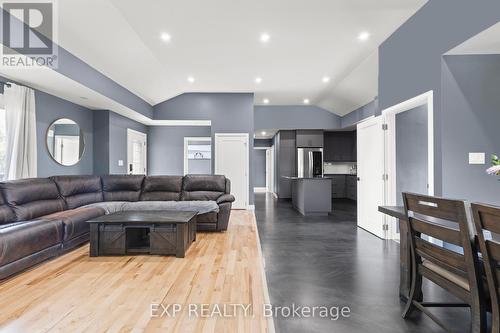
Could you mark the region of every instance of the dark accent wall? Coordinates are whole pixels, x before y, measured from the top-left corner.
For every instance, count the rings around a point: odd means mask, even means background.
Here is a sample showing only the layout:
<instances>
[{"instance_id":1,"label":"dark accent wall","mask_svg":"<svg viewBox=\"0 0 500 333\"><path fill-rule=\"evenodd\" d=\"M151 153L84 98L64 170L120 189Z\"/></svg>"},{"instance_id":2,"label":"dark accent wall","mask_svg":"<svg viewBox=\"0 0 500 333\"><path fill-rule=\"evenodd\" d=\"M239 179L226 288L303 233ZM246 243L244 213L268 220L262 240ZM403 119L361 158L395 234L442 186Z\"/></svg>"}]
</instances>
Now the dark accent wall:
<instances>
[{"instance_id":1,"label":"dark accent wall","mask_svg":"<svg viewBox=\"0 0 500 333\"><path fill-rule=\"evenodd\" d=\"M273 144L273 140L271 139L254 139L254 147L271 147Z\"/></svg>"},{"instance_id":2,"label":"dark accent wall","mask_svg":"<svg viewBox=\"0 0 500 333\"><path fill-rule=\"evenodd\" d=\"M108 110L99 110L94 112L94 119L95 145L96 149L94 165L94 174L127 174L127 129L129 128L143 133L148 134L148 127L142 124L120 115ZM118 165L118 160L123 160L123 166Z\"/></svg>"},{"instance_id":3,"label":"dark accent wall","mask_svg":"<svg viewBox=\"0 0 500 333\"><path fill-rule=\"evenodd\" d=\"M84 107L80 106L57 97L40 91L35 91L35 99L37 123L37 172L39 177L45 177L55 175L68 175L89 174L93 174L93 111ZM80 127L83 132L85 146L83 155L80 161L76 164L72 166L65 166L61 165L52 159L47 149L46 142L46 133L48 128L52 122L60 118L68 118L74 120Z\"/></svg>"},{"instance_id":4,"label":"dark accent wall","mask_svg":"<svg viewBox=\"0 0 500 333\"><path fill-rule=\"evenodd\" d=\"M211 137L211 128L208 126L152 126L149 128L148 149L149 156L148 160L149 175L183 175L184 167L184 137Z\"/></svg>"},{"instance_id":5,"label":"dark accent wall","mask_svg":"<svg viewBox=\"0 0 500 333\"><path fill-rule=\"evenodd\" d=\"M440 0L427 2L424 6L385 41L379 48L379 111L430 90L434 90L435 160L435 194L447 194L442 192L444 188L442 174L449 171L443 168L449 163L442 163L442 135L441 131L442 123L449 120L442 119L441 90L442 55L456 46L494 24L500 21L500 1L496 0Z\"/></svg>"},{"instance_id":6,"label":"dark accent wall","mask_svg":"<svg viewBox=\"0 0 500 333\"><path fill-rule=\"evenodd\" d=\"M211 120L212 152L214 149L215 133L248 133L249 137L249 166L250 170L249 179L249 203L253 204L253 174L252 170L253 160L254 112L253 98L253 93L186 93L158 104L154 106L154 119L187 120ZM212 162L212 170L214 170L214 162Z\"/></svg>"},{"instance_id":7,"label":"dark accent wall","mask_svg":"<svg viewBox=\"0 0 500 333\"><path fill-rule=\"evenodd\" d=\"M95 175L102 175L109 174L109 115L110 111L104 110L93 111L93 119L94 141L94 159L93 163L94 165L93 169Z\"/></svg>"},{"instance_id":8,"label":"dark accent wall","mask_svg":"<svg viewBox=\"0 0 500 333\"><path fill-rule=\"evenodd\" d=\"M280 129L284 130L307 129L338 129L341 125L341 120L339 116L324 109L314 106L309 106L306 105L302 106L255 106L255 130L266 129Z\"/></svg>"},{"instance_id":9,"label":"dark accent wall","mask_svg":"<svg viewBox=\"0 0 500 333\"><path fill-rule=\"evenodd\" d=\"M485 169L490 166L490 154L500 154L500 55L476 55L474 56L445 56L442 71L442 115L443 193L447 196L500 205L500 186L499 177L486 175ZM468 152L486 152L486 165L468 165Z\"/></svg>"},{"instance_id":10,"label":"dark accent wall","mask_svg":"<svg viewBox=\"0 0 500 333\"><path fill-rule=\"evenodd\" d=\"M253 165L254 175L254 187L265 187L266 185L266 150L264 149L254 149L254 161Z\"/></svg>"}]
</instances>

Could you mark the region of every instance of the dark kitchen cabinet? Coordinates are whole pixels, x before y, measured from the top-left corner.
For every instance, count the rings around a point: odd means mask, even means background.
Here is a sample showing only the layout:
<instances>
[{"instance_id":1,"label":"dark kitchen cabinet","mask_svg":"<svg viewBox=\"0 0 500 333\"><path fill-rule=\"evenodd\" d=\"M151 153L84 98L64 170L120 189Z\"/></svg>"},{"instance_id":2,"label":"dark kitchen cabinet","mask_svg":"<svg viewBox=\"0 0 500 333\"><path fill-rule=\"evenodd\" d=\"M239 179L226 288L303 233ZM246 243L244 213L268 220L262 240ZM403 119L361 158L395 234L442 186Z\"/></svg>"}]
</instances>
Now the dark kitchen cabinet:
<instances>
[{"instance_id":1,"label":"dark kitchen cabinet","mask_svg":"<svg viewBox=\"0 0 500 333\"><path fill-rule=\"evenodd\" d=\"M341 132L325 132L324 137L324 162L353 162L357 161L356 131L345 131Z\"/></svg>"},{"instance_id":2,"label":"dark kitchen cabinet","mask_svg":"<svg viewBox=\"0 0 500 333\"><path fill-rule=\"evenodd\" d=\"M324 147L324 135L322 130L296 130L296 144L297 148L313 148Z\"/></svg>"}]
</instances>

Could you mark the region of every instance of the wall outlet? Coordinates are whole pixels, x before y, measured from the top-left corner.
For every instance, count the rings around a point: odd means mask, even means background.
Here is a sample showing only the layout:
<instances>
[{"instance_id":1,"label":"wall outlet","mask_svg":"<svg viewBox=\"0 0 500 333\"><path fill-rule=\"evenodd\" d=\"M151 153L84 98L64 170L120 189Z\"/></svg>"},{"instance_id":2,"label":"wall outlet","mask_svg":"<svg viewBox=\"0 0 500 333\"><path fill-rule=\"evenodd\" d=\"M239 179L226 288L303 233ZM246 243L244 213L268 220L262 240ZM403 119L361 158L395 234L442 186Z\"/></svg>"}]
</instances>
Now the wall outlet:
<instances>
[{"instance_id":1,"label":"wall outlet","mask_svg":"<svg viewBox=\"0 0 500 333\"><path fill-rule=\"evenodd\" d=\"M485 153L483 152L470 152L469 155L469 164L485 164Z\"/></svg>"},{"instance_id":2,"label":"wall outlet","mask_svg":"<svg viewBox=\"0 0 500 333\"><path fill-rule=\"evenodd\" d=\"M123 166L124 165L124 161L122 160L118 160L118 166Z\"/></svg>"}]
</instances>

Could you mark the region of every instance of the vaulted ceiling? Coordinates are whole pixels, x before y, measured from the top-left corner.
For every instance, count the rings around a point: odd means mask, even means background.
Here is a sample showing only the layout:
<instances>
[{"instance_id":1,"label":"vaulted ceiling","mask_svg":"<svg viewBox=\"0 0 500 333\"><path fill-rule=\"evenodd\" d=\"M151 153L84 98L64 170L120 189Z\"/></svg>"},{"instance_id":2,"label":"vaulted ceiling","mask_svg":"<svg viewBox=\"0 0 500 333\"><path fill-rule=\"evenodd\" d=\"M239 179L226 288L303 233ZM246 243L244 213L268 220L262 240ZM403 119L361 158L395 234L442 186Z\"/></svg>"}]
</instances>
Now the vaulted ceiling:
<instances>
[{"instance_id":1,"label":"vaulted ceiling","mask_svg":"<svg viewBox=\"0 0 500 333\"><path fill-rule=\"evenodd\" d=\"M298 105L308 99L310 103L342 115L372 100L377 94L378 57L377 48L385 39L424 4L427 0L254 0L250 1L230 0L197 1L193 0L174 1L156 0L135 1L129 0L59 0L59 44L110 78L153 105L186 92L255 92L256 105L266 102L273 105Z\"/></svg>"}]
</instances>

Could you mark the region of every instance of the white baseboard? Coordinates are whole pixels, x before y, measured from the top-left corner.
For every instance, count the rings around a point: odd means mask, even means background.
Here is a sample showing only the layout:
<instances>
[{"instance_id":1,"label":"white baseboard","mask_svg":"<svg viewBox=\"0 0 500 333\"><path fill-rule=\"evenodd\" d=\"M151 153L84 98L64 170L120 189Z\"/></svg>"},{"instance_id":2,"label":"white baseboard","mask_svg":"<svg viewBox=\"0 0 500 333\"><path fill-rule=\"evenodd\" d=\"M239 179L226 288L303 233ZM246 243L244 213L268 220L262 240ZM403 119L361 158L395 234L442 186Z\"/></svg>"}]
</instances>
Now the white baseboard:
<instances>
[{"instance_id":1,"label":"white baseboard","mask_svg":"<svg viewBox=\"0 0 500 333\"><path fill-rule=\"evenodd\" d=\"M265 187L254 187L254 193L263 193L267 192L267 188Z\"/></svg>"},{"instance_id":2,"label":"white baseboard","mask_svg":"<svg viewBox=\"0 0 500 333\"><path fill-rule=\"evenodd\" d=\"M249 210L254 211L255 209L255 205L247 205L247 210Z\"/></svg>"}]
</instances>

